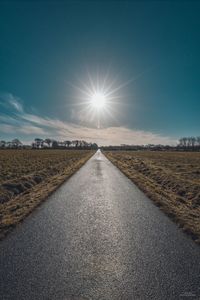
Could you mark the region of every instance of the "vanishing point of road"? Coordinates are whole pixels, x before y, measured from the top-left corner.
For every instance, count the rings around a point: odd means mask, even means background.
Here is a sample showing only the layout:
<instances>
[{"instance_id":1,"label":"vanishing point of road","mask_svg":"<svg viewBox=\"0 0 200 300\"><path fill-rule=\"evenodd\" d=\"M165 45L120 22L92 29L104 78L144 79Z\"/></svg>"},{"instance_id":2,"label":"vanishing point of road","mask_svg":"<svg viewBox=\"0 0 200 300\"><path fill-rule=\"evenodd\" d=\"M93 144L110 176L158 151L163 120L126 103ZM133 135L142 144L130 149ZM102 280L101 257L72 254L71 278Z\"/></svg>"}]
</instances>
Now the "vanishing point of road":
<instances>
[{"instance_id":1,"label":"vanishing point of road","mask_svg":"<svg viewBox=\"0 0 200 300\"><path fill-rule=\"evenodd\" d=\"M45 299L72 300L103 299L107 300L118 299L126 300L131 299L160 299L164 300L177 299L200 299L200 248L154 205L141 191L98 151L81 169L66 182L44 203L39 207L0 244L0 299L26 300L41 300Z\"/></svg>"}]
</instances>

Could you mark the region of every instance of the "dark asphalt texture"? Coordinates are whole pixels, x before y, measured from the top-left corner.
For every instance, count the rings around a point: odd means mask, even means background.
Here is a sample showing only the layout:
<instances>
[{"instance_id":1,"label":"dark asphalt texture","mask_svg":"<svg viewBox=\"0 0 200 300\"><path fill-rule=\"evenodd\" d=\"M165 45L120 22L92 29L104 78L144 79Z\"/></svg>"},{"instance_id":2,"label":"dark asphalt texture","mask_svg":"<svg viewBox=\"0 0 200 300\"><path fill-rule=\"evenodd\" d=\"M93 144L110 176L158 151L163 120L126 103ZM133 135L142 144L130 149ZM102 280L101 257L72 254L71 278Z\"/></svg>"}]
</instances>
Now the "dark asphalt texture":
<instances>
[{"instance_id":1,"label":"dark asphalt texture","mask_svg":"<svg viewBox=\"0 0 200 300\"><path fill-rule=\"evenodd\" d=\"M43 204L38 208L0 244L0 299L12 299L16 300L31 299L57 299L62 300L104 299L108 300L117 299L184 299L200 299L200 248L169 219L127 178L100 153L96 153L80 170L65 183Z\"/></svg>"}]
</instances>

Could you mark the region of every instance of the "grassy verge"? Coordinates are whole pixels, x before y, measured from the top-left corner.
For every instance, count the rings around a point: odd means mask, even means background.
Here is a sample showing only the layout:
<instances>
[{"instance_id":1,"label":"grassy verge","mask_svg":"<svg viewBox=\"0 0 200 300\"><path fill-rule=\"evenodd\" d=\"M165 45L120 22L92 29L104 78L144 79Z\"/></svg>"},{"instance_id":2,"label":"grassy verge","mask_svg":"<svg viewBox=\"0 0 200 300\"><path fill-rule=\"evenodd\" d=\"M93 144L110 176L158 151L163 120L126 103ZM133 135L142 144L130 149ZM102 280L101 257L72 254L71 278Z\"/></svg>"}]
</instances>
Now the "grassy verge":
<instances>
[{"instance_id":1,"label":"grassy verge","mask_svg":"<svg viewBox=\"0 0 200 300\"><path fill-rule=\"evenodd\" d=\"M0 152L0 231L0 239L3 239L8 232L9 232L30 213L68 178L78 170L95 152L90 151L78 150L73 151L51 150L4 150Z\"/></svg>"},{"instance_id":2,"label":"grassy verge","mask_svg":"<svg viewBox=\"0 0 200 300\"><path fill-rule=\"evenodd\" d=\"M173 152L129 151L114 151L112 152L104 152L107 158L135 183L146 195L156 203L156 205L178 224L186 233L190 234L197 243L200 243L200 153L193 153L189 152L185 153L177 152Z\"/></svg>"}]
</instances>

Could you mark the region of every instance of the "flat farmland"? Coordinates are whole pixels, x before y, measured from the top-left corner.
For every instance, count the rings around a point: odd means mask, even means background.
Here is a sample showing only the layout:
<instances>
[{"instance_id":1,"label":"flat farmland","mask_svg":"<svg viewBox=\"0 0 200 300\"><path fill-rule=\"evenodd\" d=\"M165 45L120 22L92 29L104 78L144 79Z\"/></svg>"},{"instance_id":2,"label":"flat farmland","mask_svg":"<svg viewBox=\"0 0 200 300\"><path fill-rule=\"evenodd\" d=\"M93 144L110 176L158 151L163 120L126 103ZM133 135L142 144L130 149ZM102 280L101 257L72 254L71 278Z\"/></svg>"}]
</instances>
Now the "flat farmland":
<instances>
[{"instance_id":1,"label":"flat farmland","mask_svg":"<svg viewBox=\"0 0 200 300\"><path fill-rule=\"evenodd\" d=\"M169 152L135 151L105 151L104 153L111 162L115 165L126 175L151 199L170 217L182 227L185 232L189 233L196 242L200 243L200 152Z\"/></svg>"},{"instance_id":2,"label":"flat farmland","mask_svg":"<svg viewBox=\"0 0 200 300\"><path fill-rule=\"evenodd\" d=\"M6 233L14 227L37 206L51 194L61 183L72 175L76 171L93 155L94 151L80 150L58 150L48 149L46 150L0 150L0 238L4 237Z\"/></svg>"}]
</instances>

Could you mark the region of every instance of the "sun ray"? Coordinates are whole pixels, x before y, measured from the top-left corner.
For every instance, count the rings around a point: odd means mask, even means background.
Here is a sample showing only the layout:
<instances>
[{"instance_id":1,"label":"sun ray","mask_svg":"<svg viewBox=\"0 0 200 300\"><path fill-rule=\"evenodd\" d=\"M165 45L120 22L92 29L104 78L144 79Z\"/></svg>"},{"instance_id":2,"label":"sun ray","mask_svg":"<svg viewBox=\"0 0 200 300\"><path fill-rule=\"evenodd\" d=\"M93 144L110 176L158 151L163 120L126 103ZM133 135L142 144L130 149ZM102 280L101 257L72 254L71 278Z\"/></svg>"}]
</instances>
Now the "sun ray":
<instances>
[{"instance_id":1,"label":"sun ray","mask_svg":"<svg viewBox=\"0 0 200 300\"><path fill-rule=\"evenodd\" d=\"M96 91L95 86L93 82L90 74L88 70L87 69L87 74L91 88L92 93L95 93L95 89Z\"/></svg>"},{"instance_id":2,"label":"sun ray","mask_svg":"<svg viewBox=\"0 0 200 300\"><path fill-rule=\"evenodd\" d=\"M112 119L116 124L117 120L116 116L121 114L120 110L120 106L123 101L123 106L124 104L125 95L123 89L135 81L148 71L147 69L136 76L120 84L119 83L119 74L116 74L114 78L110 79L110 67L108 67L105 76L101 78L99 69L98 67L95 76L92 76L90 72L86 68L86 80L83 81L79 80L80 86L75 85L70 83L76 92L76 96L73 97L75 107L77 107L77 115L80 122L88 123L100 129L106 122L111 123Z\"/></svg>"}]
</instances>

